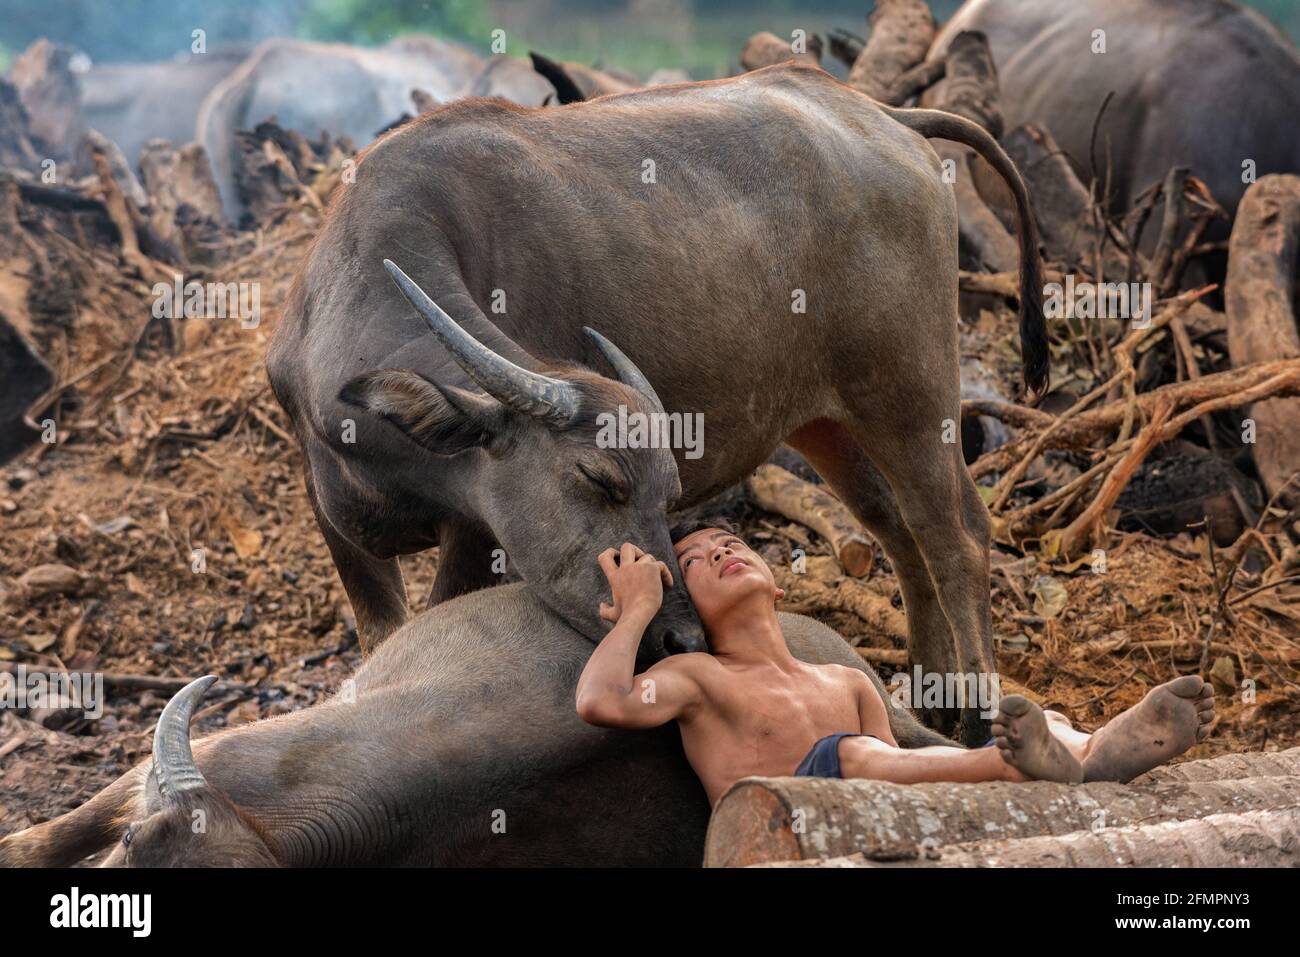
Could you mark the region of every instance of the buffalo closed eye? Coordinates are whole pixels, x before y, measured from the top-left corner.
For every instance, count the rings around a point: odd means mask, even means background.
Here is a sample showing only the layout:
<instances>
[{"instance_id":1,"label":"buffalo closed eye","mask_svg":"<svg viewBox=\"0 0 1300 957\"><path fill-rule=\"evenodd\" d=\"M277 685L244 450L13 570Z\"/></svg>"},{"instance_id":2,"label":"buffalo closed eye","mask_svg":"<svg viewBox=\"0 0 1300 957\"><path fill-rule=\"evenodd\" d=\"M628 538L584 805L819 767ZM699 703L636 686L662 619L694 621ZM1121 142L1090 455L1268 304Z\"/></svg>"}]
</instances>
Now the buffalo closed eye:
<instances>
[{"instance_id":1,"label":"buffalo closed eye","mask_svg":"<svg viewBox=\"0 0 1300 957\"><path fill-rule=\"evenodd\" d=\"M608 475L579 463L578 470L587 480L602 490L613 504L624 504L627 500L627 490Z\"/></svg>"}]
</instances>

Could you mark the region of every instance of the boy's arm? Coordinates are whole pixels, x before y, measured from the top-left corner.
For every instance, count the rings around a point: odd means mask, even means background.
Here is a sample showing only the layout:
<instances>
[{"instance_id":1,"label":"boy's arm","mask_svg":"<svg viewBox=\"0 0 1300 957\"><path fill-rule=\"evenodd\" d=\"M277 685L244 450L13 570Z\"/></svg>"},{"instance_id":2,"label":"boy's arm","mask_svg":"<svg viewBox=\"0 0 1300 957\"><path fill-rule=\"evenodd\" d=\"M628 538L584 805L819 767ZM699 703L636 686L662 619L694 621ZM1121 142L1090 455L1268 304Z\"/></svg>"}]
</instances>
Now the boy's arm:
<instances>
[{"instance_id":1,"label":"boy's arm","mask_svg":"<svg viewBox=\"0 0 1300 957\"><path fill-rule=\"evenodd\" d=\"M882 696L874 683L868 675L855 669L851 669L856 677L859 715L862 732L873 735L891 745L898 746L891 729L889 719L889 705Z\"/></svg>"},{"instance_id":2,"label":"boy's arm","mask_svg":"<svg viewBox=\"0 0 1300 957\"><path fill-rule=\"evenodd\" d=\"M635 658L641 637L653 614L635 615L630 611L624 613L613 630L600 642L579 679L576 700L578 714L585 721L594 725L627 729L644 729L657 727L679 718L700 699L700 688L681 661L670 658L659 662L643 673L635 674Z\"/></svg>"},{"instance_id":3,"label":"boy's arm","mask_svg":"<svg viewBox=\"0 0 1300 957\"><path fill-rule=\"evenodd\" d=\"M654 728L680 717L700 699L700 689L682 658L663 660L641 674L634 673L637 652L643 633L660 606L666 567L632 546L625 545L616 565L612 549L600 556L600 563L610 581L614 603L601 609L604 617L618 616L615 626L597 646L579 679L576 691L576 706L579 716L593 725L631 729Z\"/></svg>"}]
</instances>

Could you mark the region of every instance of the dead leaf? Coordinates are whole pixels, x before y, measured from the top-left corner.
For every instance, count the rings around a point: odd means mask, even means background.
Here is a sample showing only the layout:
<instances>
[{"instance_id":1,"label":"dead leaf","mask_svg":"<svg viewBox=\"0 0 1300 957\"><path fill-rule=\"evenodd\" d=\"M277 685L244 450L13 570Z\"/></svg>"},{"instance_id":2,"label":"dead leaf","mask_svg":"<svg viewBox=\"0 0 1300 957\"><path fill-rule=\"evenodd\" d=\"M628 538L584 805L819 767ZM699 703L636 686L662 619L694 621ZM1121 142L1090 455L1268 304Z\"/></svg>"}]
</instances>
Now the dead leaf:
<instances>
[{"instance_id":1,"label":"dead leaf","mask_svg":"<svg viewBox=\"0 0 1300 957\"><path fill-rule=\"evenodd\" d=\"M1105 637L1085 642L1075 647L1071 653L1074 658L1080 660L1113 653L1123 648L1128 642L1128 637L1123 631L1114 631Z\"/></svg>"},{"instance_id":2,"label":"dead leaf","mask_svg":"<svg viewBox=\"0 0 1300 957\"><path fill-rule=\"evenodd\" d=\"M261 532L244 525L229 512L223 512L220 521L238 555L242 559L248 559L257 555L261 550L263 539Z\"/></svg>"},{"instance_id":3,"label":"dead leaf","mask_svg":"<svg viewBox=\"0 0 1300 957\"><path fill-rule=\"evenodd\" d=\"M57 636L52 633L41 633L41 634L21 636L21 640L31 648L34 652L42 652L51 647L57 641Z\"/></svg>"},{"instance_id":4,"label":"dead leaf","mask_svg":"<svg viewBox=\"0 0 1300 957\"><path fill-rule=\"evenodd\" d=\"M1034 613L1046 619L1056 618L1067 604L1069 596L1068 592L1058 579L1051 576L1041 575L1036 578L1029 591L1034 598L1033 605Z\"/></svg>"}]
</instances>

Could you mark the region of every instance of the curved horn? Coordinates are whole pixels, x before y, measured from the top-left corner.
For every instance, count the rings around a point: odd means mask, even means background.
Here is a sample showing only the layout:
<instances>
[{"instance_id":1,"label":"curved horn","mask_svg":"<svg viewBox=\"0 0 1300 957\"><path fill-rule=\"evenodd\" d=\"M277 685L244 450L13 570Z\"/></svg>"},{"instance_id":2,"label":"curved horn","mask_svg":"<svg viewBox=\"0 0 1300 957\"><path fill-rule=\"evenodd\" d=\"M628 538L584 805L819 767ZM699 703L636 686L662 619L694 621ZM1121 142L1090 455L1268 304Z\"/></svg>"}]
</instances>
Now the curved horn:
<instances>
[{"instance_id":1,"label":"curved horn","mask_svg":"<svg viewBox=\"0 0 1300 957\"><path fill-rule=\"evenodd\" d=\"M408 276L390 260L384 259L384 265L404 295L425 320L433 333L470 378L492 397L518 412L542 419L552 426L562 427L572 422L578 412L579 397L575 388L568 382L524 369L496 353L473 337L443 310Z\"/></svg>"},{"instance_id":2,"label":"curved horn","mask_svg":"<svg viewBox=\"0 0 1300 957\"><path fill-rule=\"evenodd\" d=\"M598 347L623 383L641 392L654 405L654 411L663 412L664 407L649 381L634 363L616 346L604 336L589 327L584 327L584 332Z\"/></svg>"},{"instance_id":3,"label":"curved horn","mask_svg":"<svg viewBox=\"0 0 1300 957\"><path fill-rule=\"evenodd\" d=\"M156 727L153 746L153 771L159 794L164 803L172 803L180 794L198 789L206 783L193 758L190 741L189 725L195 709L209 688L218 678L214 675L208 675L192 682L174 695L164 709Z\"/></svg>"}]
</instances>

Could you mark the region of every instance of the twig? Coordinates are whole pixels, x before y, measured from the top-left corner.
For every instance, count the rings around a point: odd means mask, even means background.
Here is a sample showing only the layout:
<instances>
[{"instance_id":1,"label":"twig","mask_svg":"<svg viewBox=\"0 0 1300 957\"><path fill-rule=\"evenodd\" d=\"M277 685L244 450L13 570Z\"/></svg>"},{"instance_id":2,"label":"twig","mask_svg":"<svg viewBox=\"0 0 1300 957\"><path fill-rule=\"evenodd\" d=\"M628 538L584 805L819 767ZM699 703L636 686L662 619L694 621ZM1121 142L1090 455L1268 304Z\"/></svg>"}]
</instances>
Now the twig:
<instances>
[{"instance_id":1,"label":"twig","mask_svg":"<svg viewBox=\"0 0 1300 957\"><path fill-rule=\"evenodd\" d=\"M1215 634L1218 618L1218 608L1212 606L1210 616L1210 626L1207 632L1199 664L1198 671L1203 674L1205 673L1212 640ZM1209 560L1211 567L1212 582L1217 586L1219 580L1212 524L1211 518L1207 514L1203 520L1206 530Z\"/></svg>"},{"instance_id":2,"label":"twig","mask_svg":"<svg viewBox=\"0 0 1300 957\"><path fill-rule=\"evenodd\" d=\"M1275 580L1251 589L1233 598L1227 603L1229 607L1234 606L1257 594L1289 583L1300 582L1300 575L1295 575Z\"/></svg>"},{"instance_id":3,"label":"twig","mask_svg":"<svg viewBox=\"0 0 1300 957\"><path fill-rule=\"evenodd\" d=\"M1102 538L1105 517L1144 459L1161 439L1161 433L1173 410L1173 403L1166 398L1157 405L1151 421L1138 435L1123 459L1109 472L1093 502L1068 526L1059 534L1060 554L1069 557L1087 537L1098 543Z\"/></svg>"}]
</instances>

